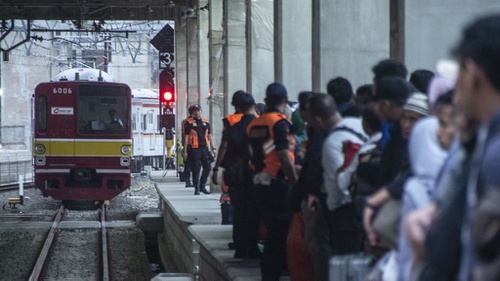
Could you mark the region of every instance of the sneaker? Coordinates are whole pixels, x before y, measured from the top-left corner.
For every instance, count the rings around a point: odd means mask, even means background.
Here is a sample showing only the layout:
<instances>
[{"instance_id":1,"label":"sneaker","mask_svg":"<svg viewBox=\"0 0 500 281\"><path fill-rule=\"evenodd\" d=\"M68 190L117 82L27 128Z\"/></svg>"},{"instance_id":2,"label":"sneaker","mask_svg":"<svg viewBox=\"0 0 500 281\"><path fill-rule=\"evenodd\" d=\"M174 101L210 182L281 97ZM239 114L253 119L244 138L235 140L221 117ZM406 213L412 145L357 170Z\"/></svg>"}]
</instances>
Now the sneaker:
<instances>
[{"instance_id":1,"label":"sneaker","mask_svg":"<svg viewBox=\"0 0 500 281\"><path fill-rule=\"evenodd\" d=\"M190 183L186 183L185 187L187 187L185 188L194 187L194 185Z\"/></svg>"},{"instance_id":2,"label":"sneaker","mask_svg":"<svg viewBox=\"0 0 500 281\"><path fill-rule=\"evenodd\" d=\"M200 195L199 191L197 189L194 193L194 195Z\"/></svg>"},{"instance_id":3,"label":"sneaker","mask_svg":"<svg viewBox=\"0 0 500 281\"><path fill-rule=\"evenodd\" d=\"M207 190L205 189L207 188L201 188L200 191L205 194L211 194L211 192Z\"/></svg>"}]
</instances>

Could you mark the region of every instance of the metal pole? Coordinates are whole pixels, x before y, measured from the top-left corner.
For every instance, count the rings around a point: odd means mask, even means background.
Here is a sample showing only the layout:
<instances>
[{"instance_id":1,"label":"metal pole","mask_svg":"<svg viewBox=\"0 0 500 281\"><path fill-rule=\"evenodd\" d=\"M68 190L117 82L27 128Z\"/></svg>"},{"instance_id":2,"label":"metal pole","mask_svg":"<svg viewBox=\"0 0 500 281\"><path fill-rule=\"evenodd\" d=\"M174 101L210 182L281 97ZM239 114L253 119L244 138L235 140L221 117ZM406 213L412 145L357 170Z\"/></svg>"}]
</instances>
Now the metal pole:
<instances>
[{"instance_id":1,"label":"metal pole","mask_svg":"<svg viewBox=\"0 0 500 281\"><path fill-rule=\"evenodd\" d=\"M24 205L24 177L23 175L19 175L18 179L19 183L19 192L20 204L23 205Z\"/></svg>"},{"instance_id":2,"label":"metal pole","mask_svg":"<svg viewBox=\"0 0 500 281\"><path fill-rule=\"evenodd\" d=\"M166 128L164 128L166 127L162 128L163 136L163 171L167 170L166 169L166 146L165 148L166 144Z\"/></svg>"}]
</instances>

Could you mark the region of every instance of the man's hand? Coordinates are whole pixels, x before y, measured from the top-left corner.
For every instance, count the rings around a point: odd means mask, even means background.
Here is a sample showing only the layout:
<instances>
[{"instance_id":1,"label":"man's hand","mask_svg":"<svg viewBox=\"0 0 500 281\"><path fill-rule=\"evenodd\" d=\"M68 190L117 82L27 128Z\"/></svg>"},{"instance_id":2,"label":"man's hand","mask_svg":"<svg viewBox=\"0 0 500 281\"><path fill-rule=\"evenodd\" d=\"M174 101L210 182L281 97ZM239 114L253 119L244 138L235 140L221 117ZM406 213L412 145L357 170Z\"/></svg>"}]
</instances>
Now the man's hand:
<instances>
[{"instance_id":1,"label":"man's hand","mask_svg":"<svg viewBox=\"0 0 500 281\"><path fill-rule=\"evenodd\" d=\"M432 203L428 205L416 210L409 213L403 227L404 227L405 231L407 234L409 242L411 246L414 251L413 259L416 264L423 260L425 255L424 250L424 244L426 235L428 230L438 211L437 207L435 203Z\"/></svg>"},{"instance_id":2,"label":"man's hand","mask_svg":"<svg viewBox=\"0 0 500 281\"><path fill-rule=\"evenodd\" d=\"M316 196L312 195L308 195L307 204L308 209L311 211L316 212L318 209L319 204L320 204L319 200Z\"/></svg>"},{"instance_id":3,"label":"man's hand","mask_svg":"<svg viewBox=\"0 0 500 281\"><path fill-rule=\"evenodd\" d=\"M188 155L186 149L183 154L184 161L186 161L188 159Z\"/></svg>"},{"instance_id":4,"label":"man's hand","mask_svg":"<svg viewBox=\"0 0 500 281\"><path fill-rule=\"evenodd\" d=\"M364 208L363 217L363 225L369 242L371 246L376 246L377 244L377 239L376 234L373 229L371 225L371 223L375 214L375 210L370 206L366 205Z\"/></svg>"},{"instance_id":5,"label":"man's hand","mask_svg":"<svg viewBox=\"0 0 500 281\"><path fill-rule=\"evenodd\" d=\"M218 183L218 171L213 170L212 177L211 177L213 184L217 185Z\"/></svg>"}]
</instances>

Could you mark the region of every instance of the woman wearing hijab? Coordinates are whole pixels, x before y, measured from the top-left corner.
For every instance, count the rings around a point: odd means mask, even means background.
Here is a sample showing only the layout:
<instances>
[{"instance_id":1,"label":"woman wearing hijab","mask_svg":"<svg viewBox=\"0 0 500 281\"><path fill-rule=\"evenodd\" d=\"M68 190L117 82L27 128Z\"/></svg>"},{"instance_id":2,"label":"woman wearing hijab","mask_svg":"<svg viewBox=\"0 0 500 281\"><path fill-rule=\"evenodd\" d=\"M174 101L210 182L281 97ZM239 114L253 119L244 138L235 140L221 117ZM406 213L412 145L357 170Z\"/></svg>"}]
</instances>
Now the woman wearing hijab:
<instances>
[{"instance_id":1,"label":"woman wearing hijab","mask_svg":"<svg viewBox=\"0 0 500 281\"><path fill-rule=\"evenodd\" d=\"M447 153L440 145L437 135L439 124L436 117L433 116L423 119L416 123L411 134L408 145L410 164L412 175L405 183L402 201L402 216L401 225L403 225L407 214L412 211L428 204L434 191L436 178L445 160ZM411 263L412 251L404 231L403 227L400 227L398 246L399 268L399 276L398 280L408 280L411 267Z\"/></svg>"}]
</instances>

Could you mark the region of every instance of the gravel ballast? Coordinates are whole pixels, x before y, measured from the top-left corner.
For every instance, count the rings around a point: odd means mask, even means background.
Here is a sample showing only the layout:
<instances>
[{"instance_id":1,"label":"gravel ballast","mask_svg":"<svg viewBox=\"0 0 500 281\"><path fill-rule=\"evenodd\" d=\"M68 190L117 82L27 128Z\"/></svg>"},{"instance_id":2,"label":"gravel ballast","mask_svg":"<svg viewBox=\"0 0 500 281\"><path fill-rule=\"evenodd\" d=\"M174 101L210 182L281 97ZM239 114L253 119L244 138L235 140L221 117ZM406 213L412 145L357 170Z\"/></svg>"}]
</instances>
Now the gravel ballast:
<instances>
[{"instance_id":1,"label":"gravel ballast","mask_svg":"<svg viewBox=\"0 0 500 281\"><path fill-rule=\"evenodd\" d=\"M25 218L19 220L18 226L29 224L33 221L38 223L45 221L49 225L49 219L60 205L60 201L44 197L38 189L30 188L24 191L25 204L11 210L6 204L8 198L17 197L19 192L15 191L0 193L0 201L5 208L0 209L0 252L2 259L0 266L0 281L7 280L27 280L31 273L32 267L37 258L48 229L41 227L12 229L15 224L15 215L22 214ZM59 229L58 244L54 251L57 255L49 265L55 271L48 271L45 280L95 280L97 247L99 229ZM111 248L111 252L113 280L150 280L152 272L146 272L149 267L145 256L142 233L138 228L122 228L108 229L108 237ZM110 201L108 219L112 221L135 221L136 217L139 212L155 211L158 205L158 196L154 183L148 177L135 175L131 187ZM74 210L70 209L64 221L82 221L97 220L96 210ZM10 223L8 228L1 225Z\"/></svg>"}]
</instances>

